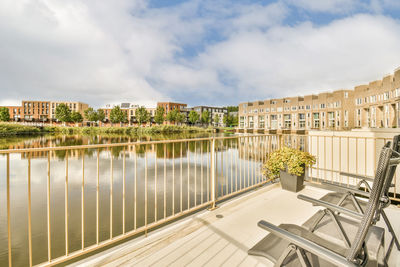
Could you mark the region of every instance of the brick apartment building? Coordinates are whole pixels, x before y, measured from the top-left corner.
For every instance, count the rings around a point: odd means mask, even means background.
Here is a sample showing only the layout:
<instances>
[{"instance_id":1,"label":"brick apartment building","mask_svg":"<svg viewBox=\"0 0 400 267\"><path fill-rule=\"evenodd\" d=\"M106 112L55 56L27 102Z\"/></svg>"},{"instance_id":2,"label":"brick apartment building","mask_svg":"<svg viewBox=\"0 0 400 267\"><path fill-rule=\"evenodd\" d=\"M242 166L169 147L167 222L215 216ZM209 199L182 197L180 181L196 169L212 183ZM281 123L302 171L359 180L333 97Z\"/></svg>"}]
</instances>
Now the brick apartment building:
<instances>
[{"instance_id":1,"label":"brick apartment building","mask_svg":"<svg viewBox=\"0 0 400 267\"><path fill-rule=\"evenodd\" d=\"M69 107L71 111L76 111L84 115L83 113L89 106L87 104L80 102L51 101L37 101L23 100L21 106L4 106L9 109L10 119L13 121L39 122L56 121L55 114L55 110L57 106L61 103L65 104Z\"/></svg>"},{"instance_id":2,"label":"brick apartment building","mask_svg":"<svg viewBox=\"0 0 400 267\"><path fill-rule=\"evenodd\" d=\"M353 90L341 90L313 95L301 96L242 103L239 104L239 128L243 129L278 130L288 130L292 131L318 129L325 130L348 130L353 128L368 127L385 127L387 128L400 126L400 68L397 68L393 75L387 75L381 80L371 82L367 85L356 86Z\"/></svg>"},{"instance_id":3,"label":"brick apartment building","mask_svg":"<svg viewBox=\"0 0 400 267\"><path fill-rule=\"evenodd\" d=\"M158 102L157 105L157 107L161 107L160 106L164 108L166 114L171 111L176 109L180 111L186 108L187 106L187 104L180 103L168 102Z\"/></svg>"}]
</instances>

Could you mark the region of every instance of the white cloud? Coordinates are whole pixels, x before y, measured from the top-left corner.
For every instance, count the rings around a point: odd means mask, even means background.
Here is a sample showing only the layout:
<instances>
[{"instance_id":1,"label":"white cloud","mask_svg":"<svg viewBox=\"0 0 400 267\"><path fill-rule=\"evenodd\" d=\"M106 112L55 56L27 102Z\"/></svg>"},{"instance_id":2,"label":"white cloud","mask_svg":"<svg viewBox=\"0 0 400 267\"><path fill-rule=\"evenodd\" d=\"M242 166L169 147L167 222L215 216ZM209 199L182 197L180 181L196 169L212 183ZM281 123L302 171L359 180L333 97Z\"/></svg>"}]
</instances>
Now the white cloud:
<instances>
[{"instance_id":1,"label":"white cloud","mask_svg":"<svg viewBox=\"0 0 400 267\"><path fill-rule=\"evenodd\" d=\"M285 27L279 26L273 27L266 33L259 31L247 32L234 35L230 38L209 48L199 59L200 64L206 68L214 68L216 72L224 72L235 78L238 97L242 102L259 98L263 99L272 96L279 96L300 95L344 88L352 89L356 85L382 78L383 74L392 72L399 63L400 53L397 47L400 42L400 25L398 21L380 16L364 15L346 18L318 28L310 23L305 23L292 27Z\"/></svg>"},{"instance_id":2,"label":"white cloud","mask_svg":"<svg viewBox=\"0 0 400 267\"><path fill-rule=\"evenodd\" d=\"M287 0L287 2L300 8L316 12L339 13L349 13L362 4L360 0L305 0Z\"/></svg>"},{"instance_id":3,"label":"white cloud","mask_svg":"<svg viewBox=\"0 0 400 267\"><path fill-rule=\"evenodd\" d=\"M228 0L212 1L189 0L181 5L163 8L150 8L146 0L87 1L35 0L18 1L4 0L0 2L0 61L0 91L3 95L1 105L8 99L13 101L21 99L68 99L81 100L96 106L111 102L131 101L141 104L153 105L157 101L170 99L195 104L235 104L249 100L278 96L304 94L353 86L361 83L380 78L383 73L392 72L399 63L400 21L380 15L357 15L335 20L327 25L319 26L307 21L290 26L284 23L292 17L291 9L293 5L313 11L348 14L358 5L358 1L345 1L339 0L317 1L303 0L294 2L282 1L267 5L256 4L242 4ZM387 7L391 0L382 0Z\"/></svg>"}]
</instances>

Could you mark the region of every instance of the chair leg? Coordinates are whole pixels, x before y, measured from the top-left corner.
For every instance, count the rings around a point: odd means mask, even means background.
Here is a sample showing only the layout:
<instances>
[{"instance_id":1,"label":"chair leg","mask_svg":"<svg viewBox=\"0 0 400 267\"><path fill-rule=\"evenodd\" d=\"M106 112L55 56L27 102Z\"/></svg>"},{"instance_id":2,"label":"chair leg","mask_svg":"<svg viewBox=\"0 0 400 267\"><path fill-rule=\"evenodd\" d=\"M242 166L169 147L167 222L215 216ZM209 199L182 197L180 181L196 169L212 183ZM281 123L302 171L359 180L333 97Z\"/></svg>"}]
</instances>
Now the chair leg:
<instances>
[{"instance_id":1,"label":"chair leg","mask_svg":"<svg viewBox=\"0 0 400 267\"><path fill-rule=\"evenodd\" d=\"M352 193L351 195L350 195L353 202L354 207L355 207L360 214L364 214L364 213L358 201Z\"/></svg>"},{"instance_id":2,"label":"chair leg","mask_svg":"<svg viewBox=\"0 0 400 267\"><path fill-rule=\"evenodd\" d=\"M337 229L337 230L341 236L347 248L350 248L351 246L351 244L347 235L345 232L343 227L339 220L338 220L336 215L331 210L327 209L326 211L328 212L331 217L333 222L335 225Z\"/></svg>"},{"instance_id":3,"label":"chair leg","mask_svg":"<svg viewBox=\"0 0 400 267\"><path fill-rule=\"evenodd\" d=\"M387 226L389 231L391 234L393 238L394 243L395 243L398 250L400 250L400 244L398 240L395 232L386 214L384 210L382 208L381 213L382 217L383 217L385 222Z\"/></svg>"},{"instance_id":4,"label":"chair leg","mask_svg":"<svg viewBox=\"0 0 400 267\"><path fill-rule=\"evenodd\" d=\"M304 250L305 249L297 248L296 251L298 257L300 261L302 267L311 267L311 265L309 259L308 259Z\"/></svg>"},{"instance_id":5,"label":"chair leg","mask_svg":"<svg viewBox=\"0 0 400 267\"><path fill-rule=\"evenodd\" d=\"M315 229L320 222L326 214L326 210L323 210L323 211L315 221L309 228L310 233L311 232L314 232L315 230Z\"/></svg>"},{"instance_id":6,"label":"chair leg","mask_svg":"<svg viewBox=\"0 0 400 267\"><path fill-rule=\"evenodd\" d=\"M279 258L275 264L274 267L279 267L283 266L283 263L284 261L291 252L296 250L296 246L292 244L290 244L284 251Z\"/></svg>"}]
</instances>

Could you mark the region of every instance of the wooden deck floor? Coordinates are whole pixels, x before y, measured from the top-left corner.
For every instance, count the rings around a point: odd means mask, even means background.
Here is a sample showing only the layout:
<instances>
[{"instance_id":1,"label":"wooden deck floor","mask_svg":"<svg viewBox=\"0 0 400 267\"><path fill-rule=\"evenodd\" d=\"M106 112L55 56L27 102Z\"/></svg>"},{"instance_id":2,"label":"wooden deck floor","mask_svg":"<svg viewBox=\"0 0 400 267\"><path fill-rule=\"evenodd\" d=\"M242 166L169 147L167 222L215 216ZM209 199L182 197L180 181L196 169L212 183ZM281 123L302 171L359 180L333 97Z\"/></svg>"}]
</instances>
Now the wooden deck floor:
<instances>
[{"instance_id":1,"label":"wooden deck floor","mask_svg":"<svg viewBox=\"0 0 400 267\"><path fill-rule=\"evenodd\" d=\"M281 190L279 185L271 185L221 204L219 208L213 211L203 211L174 224L152 233L146 238L135 239L79 262L73 264L73 266L229 266L274 266L271 262L263 258L248 255L246 251L264 237L268 233L256 226L258 221L264 219L277 225L281 223L292 223L301 225L319 209L306 202L297 199L297 194ZM400 233L400 209L391 205L386 211L398 233ZM308 186L300 193L318 198L325 194L326 190ZM388 266L400 266L400 253L394 248ZM387 243L389 238L385 238Z\"/></svg>"}]
</instances>

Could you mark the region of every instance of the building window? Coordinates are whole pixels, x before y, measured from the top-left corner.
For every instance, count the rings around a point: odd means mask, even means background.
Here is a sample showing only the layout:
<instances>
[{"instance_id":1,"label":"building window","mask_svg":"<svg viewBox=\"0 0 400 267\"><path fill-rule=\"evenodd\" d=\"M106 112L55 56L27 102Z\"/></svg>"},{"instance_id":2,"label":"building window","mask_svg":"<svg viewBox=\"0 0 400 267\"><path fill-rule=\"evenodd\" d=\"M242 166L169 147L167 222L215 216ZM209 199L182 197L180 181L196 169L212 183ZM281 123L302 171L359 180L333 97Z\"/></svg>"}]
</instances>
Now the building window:
<instances>
[{"instance_id":1,"label":"building window","mask_svg":"<svg viewBox=\"0 0 400 267\"><path fill-rule=\"evenodd\" d=\"M319 115L321 114L317 113L313 113L313 128L319 128L320 126L320 117Z\"/></svg>"}]
</instances>

